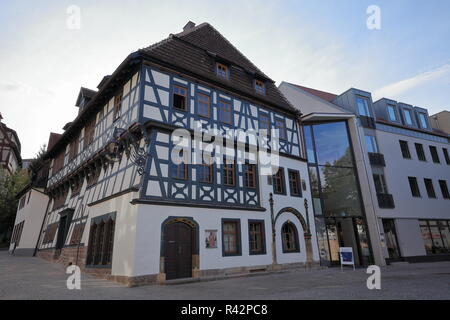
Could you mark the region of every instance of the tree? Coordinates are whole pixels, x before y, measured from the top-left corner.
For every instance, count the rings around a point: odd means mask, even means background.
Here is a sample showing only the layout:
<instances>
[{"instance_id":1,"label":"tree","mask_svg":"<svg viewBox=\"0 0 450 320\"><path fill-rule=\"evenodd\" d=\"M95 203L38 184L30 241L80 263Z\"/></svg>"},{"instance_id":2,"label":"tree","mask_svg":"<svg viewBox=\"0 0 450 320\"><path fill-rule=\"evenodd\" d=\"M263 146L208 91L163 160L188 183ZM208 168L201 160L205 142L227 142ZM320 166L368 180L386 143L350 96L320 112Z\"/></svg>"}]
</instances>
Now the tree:
<instances>
[{"instance_id":1,"label":"tree","mask_svg":"<svg viewBox=\"0 0 450 320\"><path fill-rule=\"evenodd\" d=\"M29 166L29 170L31 175L31 178L34 179L40 169L44 164L45 163L44 158L46 151L46 144L42 145L35 157L31 162Z\"/></svg>"},{"instance_id":2,"label":"tree","mask_svg":"<svg viewBox=\"0 0 450 320\"><path fill-rule=\"evenodd\" d=\"M30 176L27 170L21 169L10 175L4 169L0 168L0 246L9 242L13 228L19 200L16 199L16 195L25 188L30 181Z\"/></svg>"}]
</instances>

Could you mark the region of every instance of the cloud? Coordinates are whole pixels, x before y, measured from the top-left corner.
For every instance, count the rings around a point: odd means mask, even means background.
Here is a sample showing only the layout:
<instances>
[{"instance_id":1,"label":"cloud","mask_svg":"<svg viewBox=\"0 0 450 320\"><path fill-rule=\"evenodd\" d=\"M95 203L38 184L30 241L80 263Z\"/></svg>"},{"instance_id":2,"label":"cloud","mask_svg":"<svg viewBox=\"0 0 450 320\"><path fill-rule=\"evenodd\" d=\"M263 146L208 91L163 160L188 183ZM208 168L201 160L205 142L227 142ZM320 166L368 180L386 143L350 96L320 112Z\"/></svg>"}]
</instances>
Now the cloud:
<instances>
[{"instance_id":1,"label":"cloud","mask_svg":"<svg viewBox=\"0 0 450 320\"><path fill-rule=\"evenodd\" d=\"M374 91L373 94L374 99L376 100L383 97L387 97L395 99L402 94L415 88L422 85L440 78L450 73L450 64L446 64L437 68L418 74L413 77L405 79L399 81L385 86Z\"/></svg>"},{"instance_id":2,"label":"cloud","mask_svg":"<svg viewBox=\"0 0 450 320\"><path fill-rule=\"evenodd\" d=\"M46 96L50 96L54 94L51 90L38 88L25 83L12 81L8 81L6 82L0 82L0 92L11 93L16 93L14 94L20 93L28 95L41 96L39 97Z\"/></svg>"}]
</instances>

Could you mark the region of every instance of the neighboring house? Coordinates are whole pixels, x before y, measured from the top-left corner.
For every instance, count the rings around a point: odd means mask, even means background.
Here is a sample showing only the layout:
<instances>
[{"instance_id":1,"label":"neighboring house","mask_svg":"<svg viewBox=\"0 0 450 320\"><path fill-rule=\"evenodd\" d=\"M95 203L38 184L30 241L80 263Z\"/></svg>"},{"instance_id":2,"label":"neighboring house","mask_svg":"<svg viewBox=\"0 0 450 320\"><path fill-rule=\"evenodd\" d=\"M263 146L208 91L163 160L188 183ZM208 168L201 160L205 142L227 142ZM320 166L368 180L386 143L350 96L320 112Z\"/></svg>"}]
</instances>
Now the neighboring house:
<instances>
[{"instance_id":1,"label":"neighboring house","mask_svg":"<svg viewBox=\"0 0 450 320\"><path fill-rule=\"evenodd\" d=\"M352 88L341 94L336 95L284 82L278 87L291 103L302 110L305 139L313 193L321 259L322 264L336 263L338 246L351 246L359 253L370 247L376 264L399 260L413 261L445 260L450 258L450 198L449 189L450 179L449 136L432 128L427 110L384 98L373 103L370 93ZM344 143L349 135L351 143Z\"/></svg>"},{"instance_id":2,"label":"neighboring house","mask_svg":"<svg viewBox=\"0 0 450 320\"><path fill-rule=\"evenodd\" d=\"M166 281L171 279L241 273L316 264L319 260L313 212L307 208L311 201L306 159L300 136L300 122L298 112L284 97L272 81L207 22L199 25L189 22L181 32L149 47L130 54L111 76L104 77L96 92L82 88L76 104L81 108L77 118L65 126L65 132L49 149L45 157L51 163L46 191L51 198L40 237L38 255L50 260L79 265L85 271L104 275L111 279L131 285ZM250 140L240 140L228 135L219 145L219 136L239 129L248 132L252 129L278 129L268 141L280 140L272 149L279 149L280 170L269 176L263 174L258 153L255 159L239 164L239 155L250 153L255 144ZM182 127L190 138L197 124L204 130L211 128L218 144L212 156L222 158L216 163L202 162L191 164L196 148L186 148L180 153L176 148L173 131ZM274 227L275 243L272 247L272 223ZM172 158L181 155L182 161L177 163ZM245 152L235 152L239 147L245 147Z\"/></svg>"},{"instance_id":3,"label":"neighboring house","mask_svg":"<svg viewBox=\"0 0 450 320\"><path fill-rule=\"evenodd\" d=\"M430 115L430 119L432 127L445 133L450 136L450 111L445 110L431 116Z\"/></svg>"},{"instance_id":4,"label":"neighboring house","mask_svg":"<svg viewBox=\"0 0 450 320\"><path fill-rule=\"evenodd\" d=\"M16 132L12 129L7 127L2 121L2 117L0 113L0 168L5 169L8 174L14 173L17 169L21 167L22 163L21 155L21 144Z\"/></svg>"},{"instance_id":5,"label":"neighboring house","mask_svg":"<svg viewBox=\"0 0 450 320\"><path fill-rule=\"evenodd\" d=\"M15 196L19 199L19 203L17 211L9 250L11 254L22 256L32 256L36 253L39 236L43 226L44 218L49 202L49 198L45 190L47 182L49 170L48 162L42 164L40 168L34 168L38 172L33 173L30 183L20 192ZM50 148L60 136L59 134L51 133L48 145ZM29 164L34 160L30 159Z\"/></svg>"}]
</instances>

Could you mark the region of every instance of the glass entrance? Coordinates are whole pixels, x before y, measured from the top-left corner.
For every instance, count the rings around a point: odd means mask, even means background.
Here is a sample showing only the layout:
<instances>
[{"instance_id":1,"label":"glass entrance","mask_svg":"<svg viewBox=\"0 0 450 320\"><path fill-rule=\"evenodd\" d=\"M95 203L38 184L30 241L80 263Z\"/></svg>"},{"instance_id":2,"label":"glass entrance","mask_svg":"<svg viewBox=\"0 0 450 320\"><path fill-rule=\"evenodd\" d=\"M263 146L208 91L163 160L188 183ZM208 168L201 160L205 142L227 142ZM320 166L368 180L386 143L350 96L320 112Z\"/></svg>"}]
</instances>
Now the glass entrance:
<instances>
[{"instance_id":1,"label":"glass entrance","mask_svg":"<svg viewBox=\"0 0 450 320\"><path fill-rule=\"evenodd\" d=\"M398 245L397 237L396 233L394 220L390 219L384 219L382 220L383 224L384 234L387 248L390 260L391 259L396 260L401 258L401 257Z\"/></svg>"},{"instance_id":2,"label":"glass entrance","mask_svg":"<svg viewBox=\"0 0 450 320\"><path fill-rule=\"evenodd\" d=\"M341 247L352 247L355 260L355 265L369 265L371 262L371 256L369 244L367 238L366 228L361 218L349 217L345 217L343 218L329 218L326 220L326 224L328 243L329 260L331 265L336 265L340 264L339 249Z\"/></svg>"},{"instance_id":3,"label":"glass entrance","mask_svg":"<svg viewBox=\"0 0 450 320\"><path fill-rule=\"evenodd\" d=\"M371 251L365 219L354 156L346 121L329 121L331 122L315 123L303 126L306 146L316 228L321 264L325 265L340 264L339 247L352 247L356 265L368 265L372 262Z\"/></svg>"}]
</instances>

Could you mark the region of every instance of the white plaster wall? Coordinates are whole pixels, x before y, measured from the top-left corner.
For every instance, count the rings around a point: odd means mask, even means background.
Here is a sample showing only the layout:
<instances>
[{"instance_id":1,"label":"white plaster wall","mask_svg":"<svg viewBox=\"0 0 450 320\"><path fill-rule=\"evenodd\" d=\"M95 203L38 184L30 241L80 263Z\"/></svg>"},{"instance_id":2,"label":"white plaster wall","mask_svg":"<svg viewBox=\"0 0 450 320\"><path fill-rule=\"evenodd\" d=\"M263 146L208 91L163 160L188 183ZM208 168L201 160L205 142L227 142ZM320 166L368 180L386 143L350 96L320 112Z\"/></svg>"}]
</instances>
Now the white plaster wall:
<instances>
[{"instance_id":1,"label":"white plaster wall","mask_svg":"<svg viewBox=\"0 0 450 320\"><path fill-rule=\"evenodd\" d=\"M89 239L89 231L91 223L91 219L100 216L114 212L116 212L116 218L113 253L112 264L112 274L122 276L132 276L133 274L135 254L135 242L137 225L137 206L131 205L130 202L132 199L137 198L137 193L129 193L122 196L103 202L91 207L90 208L89 218L86 225L85 231L83 234L82 241L87 247Z\"/></svg>"},{"instance_id":2,"label":"white plaster wall","mask_svg":"<svg viewBox=\"0 0 450 320\"><path fill-rule=\"evenodd\" d=\"M149 205L143 204L137 205L138 210L136 222L136 237L133 276L156 274L160 272L161 228L163 222L169 217L191 217L199 224L199 242L200 270L231 268L236 267L268 265L272 263L271 232L271 220L268 200L269 194L274 191L272 186L267 185L267 177L260 177L261 195L262 201L261 205L267 209L265 212L241 210L234 210L172 206ZM284 213L276 223L277 241L277 258L279 263L285 263L306 262L306 250L303 235L303 230L297 218L292 213ZM274 195L275 216L281 208L292 207L304 215L304 197L308 198L309 203L311 203L308 177L306 164L293 159L281 158L281 166L285 168L287 178L287 169L292 168L300 171L301 179L306 179L307 191L303 191L303 198L290 197L288 181L286 179L287 196ZM242 255L222 257L222 218L231 218L240 219L241 229L241 249ZM266 255L249 255L248 220L265 220L265 233ZM287 219L295 223L299 235L300 253L293 253L283 254L281 246L281 226ZM206 249L204 242L205 230L217 230L217 249ZM319 261L317 243L312 213L310 215L314 260ZM112 274L116 274L118 269L114 269Z\"/></svg>"},{"instance_id":3,"label":"white plaster wall","mask_svg":"<svg viewBox=\"0 0 450 320\"><path fill-rule=\"evenodd\" d=\"M28 203L29 192L27 192L25 205L22 209L18 210L16 217L15 226L25 220L24 225L19 243L16 249L35 249L40 232L45 214L48 202L48 197L42 193L35 190L31 189L31 197Z\"/></svg>"},{"instance_id":4,"label":"white plaster wall","mask_svg":"<svg viewBox=\"0 0 450 320\"><path fill-rule=\"evenodd\" d=\"M395 209L379 209L379 216L386 218L405 218L428 219L450 219L450 199L443 199L438 180L446 180L450 189L450 165L446 164L442 148L446 148L450 151L450 145L411 137L377 130L378 141L380 152L384 155L386 164L385 171L385 176L387 185L389 192L393 195L395 204ZM419 185L421 196L419 199L412 196L408 180L409 176L416 177ZM398 140L403 140L408 141L410 152L413 159L409 160L403 158ZM424 182L424 178L432 179L437 199L433 199L428 197ZM427 160L428 162L418 161L414 143L422 143ZM432 160L428 145L436 146L439 154L441 164L436 164Z\"/></svg>"}]
</instances>

